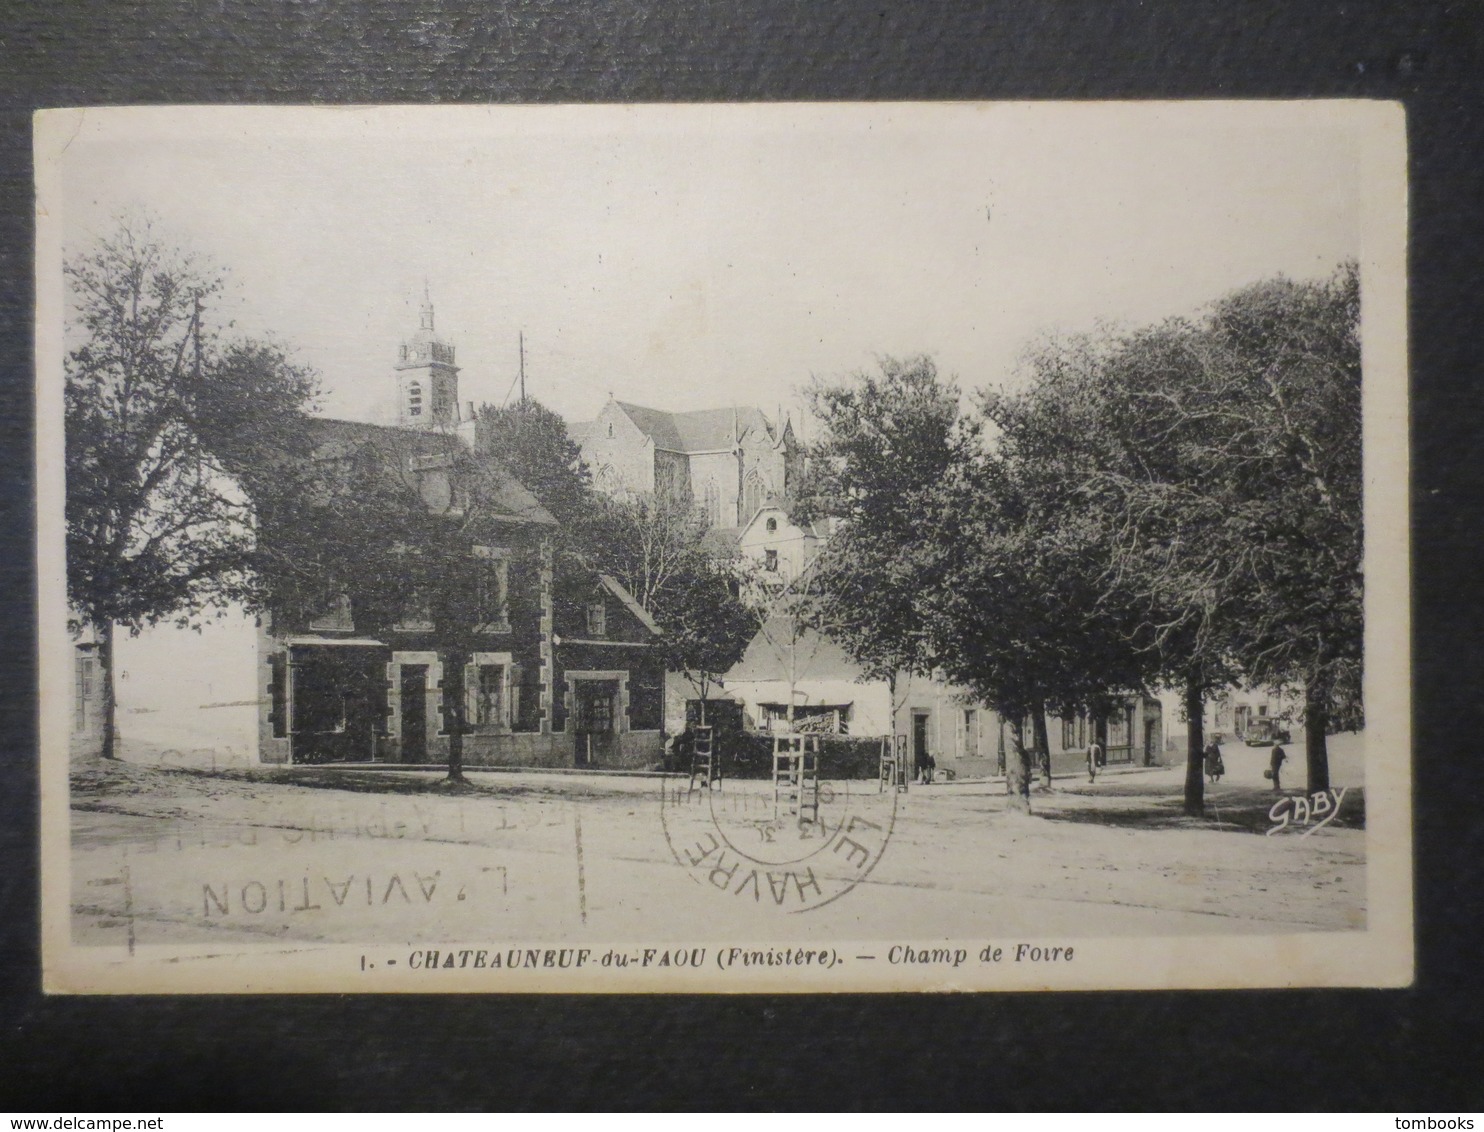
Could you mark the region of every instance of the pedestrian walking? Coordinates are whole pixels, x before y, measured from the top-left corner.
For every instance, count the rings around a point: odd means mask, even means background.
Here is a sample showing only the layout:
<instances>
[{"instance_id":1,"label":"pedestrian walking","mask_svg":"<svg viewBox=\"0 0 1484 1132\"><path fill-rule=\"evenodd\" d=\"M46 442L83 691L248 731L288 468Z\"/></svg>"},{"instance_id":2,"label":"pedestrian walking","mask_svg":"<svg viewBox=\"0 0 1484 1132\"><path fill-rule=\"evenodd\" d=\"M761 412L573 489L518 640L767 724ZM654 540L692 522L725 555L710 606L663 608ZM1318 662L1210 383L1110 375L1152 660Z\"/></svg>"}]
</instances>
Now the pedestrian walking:
<instances>
[{"instance_id":1,"label":"pedestrian walking","mask_svg":"<svg viewBox=\"0 0 1484 1132\"><path fill-rule=\"evenodd\" d=\"M1087 749L1087 764L1090 783L1094 782L1098 768L1103 764L1103 753L1102 748L1094 739Z\"/></svg>"},{"instance_id":2,"label":"pedestrian walking","mask_svg":"<svg viewBox=\"0 0 1484 1132\"><path fill-rule=\"evenodd\" d=\"M1224 773L1224 763L1219 745L1213 738L1208 744L1204 752L1204 768L1211 783L1217 783Z\"/></svg>"},{"instance_id":3,"label":"pedestrian walking","mask_svg":"<svg viewBox=\"0 0 1484 1132\"><path fill-rule=\"evenodd\" d=\"M1274 791L1281 790L1281 766L1287 759L1286 753L1281 746L1275 744L1270 761L1270 772L1269 776L1272 780Z\"/></svg>"}]
</instances>

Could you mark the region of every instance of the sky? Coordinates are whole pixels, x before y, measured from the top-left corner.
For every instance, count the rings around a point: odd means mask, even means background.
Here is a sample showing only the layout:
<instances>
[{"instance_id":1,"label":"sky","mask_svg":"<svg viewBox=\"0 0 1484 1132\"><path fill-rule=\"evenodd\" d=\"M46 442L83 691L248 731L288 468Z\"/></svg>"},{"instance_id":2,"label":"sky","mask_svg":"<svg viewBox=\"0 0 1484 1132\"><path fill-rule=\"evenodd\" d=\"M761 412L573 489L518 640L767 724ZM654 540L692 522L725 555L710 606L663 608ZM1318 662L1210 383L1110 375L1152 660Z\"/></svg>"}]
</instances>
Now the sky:
<instances>
[{"instance_id":1,"label":"sky","mask_svg":"<svg viewBox=\"0 0 1484 1132\"><path fill-rule=\"evenodd\" d=\"M1135 325L1189 312L1235 288L1277 274L1314 278L1363 253L1358 141L1348 117L1333 103L1049 103L579 107L106 109L67 113L57 190L38 204L60 213L63 246L73 254L112 229L121 211L146 209L163 235L225 269L231 286L219 313L243 333L271 337L321 373L326 414L384 420L390 411L397 344L415 331L425 285L435 307L438 333L457 347L462 400L500 403L511 393L524 334L527 391L570 419L591 419L609 396L675 411L749 404L799 415L801 386L873 366L878 356L928 353L967 390L1015 384L1017 357L1040 333L1089 329L1100 320Z\"/></svg>"}]
</instances>

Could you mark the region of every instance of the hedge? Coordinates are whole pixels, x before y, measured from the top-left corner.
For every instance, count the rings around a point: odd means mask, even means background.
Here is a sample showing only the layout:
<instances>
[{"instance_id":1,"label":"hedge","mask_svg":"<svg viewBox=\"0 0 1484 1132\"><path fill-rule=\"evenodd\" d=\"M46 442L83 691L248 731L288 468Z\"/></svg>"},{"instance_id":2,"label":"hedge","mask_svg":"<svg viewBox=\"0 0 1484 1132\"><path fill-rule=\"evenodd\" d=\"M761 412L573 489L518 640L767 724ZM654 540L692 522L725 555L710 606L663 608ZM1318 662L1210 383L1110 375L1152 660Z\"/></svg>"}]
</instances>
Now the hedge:
<instances>
[{"instance_id":1,"label":"hedge","mask_svg":"<svg viewBox=\"0 0 1484 1132\"><path fill-rule=\"evenodd\" d=\"M816 737L819 744L820 760L819 772L821 780L875 780L879 774L882 739L878 737L860 737L825 734ZM774 736L770 733L725 731L715 736L723 778L771 779ZM677 765L669 768L684 773L690 770L688 756L683 766Z\"/></svg>"}]
</instances>

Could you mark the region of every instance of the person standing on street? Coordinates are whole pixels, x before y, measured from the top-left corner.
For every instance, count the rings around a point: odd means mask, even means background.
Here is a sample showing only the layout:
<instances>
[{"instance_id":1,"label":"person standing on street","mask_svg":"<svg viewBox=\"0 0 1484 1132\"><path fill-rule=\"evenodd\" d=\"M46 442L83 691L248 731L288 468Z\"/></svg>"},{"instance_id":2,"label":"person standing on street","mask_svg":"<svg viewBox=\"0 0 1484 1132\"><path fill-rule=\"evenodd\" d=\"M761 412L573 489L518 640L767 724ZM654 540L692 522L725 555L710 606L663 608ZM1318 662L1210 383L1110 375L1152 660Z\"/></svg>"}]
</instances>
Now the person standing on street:
<instances>
[{"instance_id":1,"label":"person standing on street","mask_svg":"<svg viewBox=\"0 0 1484 1132\"><path fill-rule=\"evenodd\" d=\"M1204 768L1211 783L1216 783L1224 773L1224 765L1220 748L1214 737L1206 748L1204 754Z\"/></svg>"},{"instance_id":2,"label":"person standing on street","mask_svg":"<svg viewBox=\"0 0 1484 1132\"><path fill-rule=\"evenodd\" d=\"M1094 782L1097 770L1102 760L1102 749L1095 739L1089 745L1087 753L1087 764L1090 783Z\"/></svg>"},{"instance_id":3,"label":"person standing on street","mask_svg":"<svg viewBox=\"0 0 1484 1132\"><path fill-rule=\"evenodd\" d=\"M1273 788L1276 792L1281 790L1280 778L1282 765L1287 759L1286 753L1281 746L1275 744L1271 757L1270 766Z\"/></svg>"}]
</instances>

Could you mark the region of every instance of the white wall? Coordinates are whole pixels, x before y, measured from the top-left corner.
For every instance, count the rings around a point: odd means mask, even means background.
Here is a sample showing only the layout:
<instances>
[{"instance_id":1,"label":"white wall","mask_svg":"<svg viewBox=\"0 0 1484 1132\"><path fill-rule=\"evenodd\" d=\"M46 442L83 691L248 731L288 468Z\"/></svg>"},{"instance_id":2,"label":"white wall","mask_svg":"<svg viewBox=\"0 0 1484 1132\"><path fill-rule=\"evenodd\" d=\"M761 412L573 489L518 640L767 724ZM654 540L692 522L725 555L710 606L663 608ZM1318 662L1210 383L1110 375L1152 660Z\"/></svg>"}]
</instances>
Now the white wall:
<instances>
[{"instance_id":1,"label":"white wall","mask_svg":"<svg viewBox=\"0 0 1484 1132\"><path fill-rule=\"evenodd\" d=\"M213 765L257 763L258 693L256 685L257 633L255 620L238 609L207 625L199 632L168 625L154 627L133 638L123 629L115 633L117 720L122 755L127 759Z\"/></svg>"},{"instance_id":2,"label":"white wall","mask_svg":"<svg viewBox=\"0 0 1484 1132\"><path fill-rule=\"evenodd\" d=\"M704 504L705 489L708 479L713 479L717 482L720 507L719 527L728 528L736 526L738 522L738 499L739 485L738 464L736 456L730 452L693 454L690 458L691 487L695 503L699 506Z\"/></svg>"},{"instance_id":3,"label":"white wall","mask_svg":"<svg viewBox=\"0 0 1484 1132\"><path fill-rule=\"evenodd\" d=\"M849 723L850 734L860 736L878 736L890 733L891 703L886 682L862 683L844 679L800 680L793 690L795 703L802 705L853 705ZM744 702L745 709L755 722L761 722L763 714L760 704L765 703L788 703L790 692L788 681L727 681L727 692Z\"/></svg>"},{"instance_id":4,"label":"white wall","mask_svg":"<svg viewBox=\"0 0 1484 1132\"><path fill-rule=\"evenodd\" d=\"M621 489L635 493L651 493L654 489L654 448L647 438L615 402L609 401L591 425L581 445L582 455L596 481L600 470L606 465L611 467ZM610 423L613 427L613 438L607 437Z\"/></svg>"},{"instance_id":5,"label":"white wall","mask_svg":"<svg viewBox=\"0 0 1484 1132\"><path fill-rule=\"evenodd\" d=\"M796 578L816 554L819 540L791 522L780 508L765 506L745 529L739 541L739 554L762 563L767 550L772 549L778 552L779 578L786 582ZM766 530L768 519L776 520L777 528L772 534Z\"/></svg>"}]
</instances>

